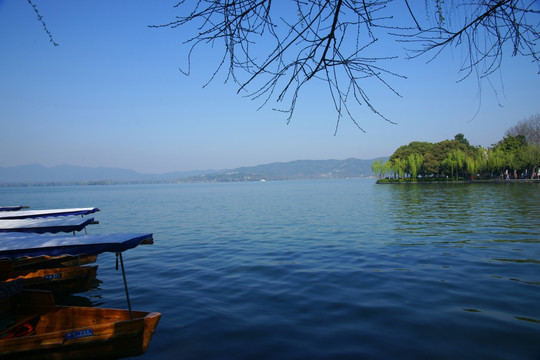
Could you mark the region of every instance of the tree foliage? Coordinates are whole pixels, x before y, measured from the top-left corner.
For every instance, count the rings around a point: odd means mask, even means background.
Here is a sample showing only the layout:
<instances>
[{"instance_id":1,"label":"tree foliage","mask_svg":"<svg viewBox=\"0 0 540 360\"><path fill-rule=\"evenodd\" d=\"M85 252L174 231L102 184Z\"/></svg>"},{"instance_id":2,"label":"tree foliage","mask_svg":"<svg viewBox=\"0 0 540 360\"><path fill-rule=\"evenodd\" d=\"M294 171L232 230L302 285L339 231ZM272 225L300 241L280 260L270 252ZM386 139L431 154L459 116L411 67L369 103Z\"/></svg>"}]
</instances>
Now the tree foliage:
<instances>
[{"instance_id":1,"label":"tree foliage","mask_svg":"<svg viewBox=\"0 0 540 360\"><path fill-rule=\"evenodd\" d=\"M434 0L422 2L403 0L283 0L278 2L270 0L181 0L175 7L179 14L173 21L152 27L177 28L188 34L185 43L189 48L187 74L190 70L191 56L202 46L220 47L221 59L210 80L223 70L227 75L227 79L237 84L239 92L253 99L261 99L263 105L273 101L286 105L278 110L287 113L290 122L298 99L306 84L316 81L324 82L337 112L336 131L343 116L347 116L361 129L350 104L366 105L373 113L390 122L374 105L367 91L371 78L391 92L399 95L390 82L393 77L402 75L390 70L389 61L399 58L417 58L426 54L431 61L449 47L457 47L465 54L459 71L463 79L476 70L481 77L488 76L500 67L505 53L529 57L540 66L540 55L536 43L540 38L538 18L540 14L534 0ZM390 39L403 42L406 48L402 53L394 46L389 54L383 53L387 48L378 46L380 39Z\"/></svg>"},{"instance_id":2,"label":"tree foliage","mask_svg":"<svg viewBox=\"0 0 540 360\"><path fill-rule=\"evenodd\" d=\"M468 147L470 147L469 141L465 138L464 134L460 133L456 135L455 134L454 140L455 140L463 144Z\"/></svg>"},{"instance_id":3,"label":"tree foliage","mask_svg":"<svg viewBox=\"0 0 540 360\"><path fill-rule=\"evenodd\" d=\"M426 142L412 142L408 145L401 146L391 155L386 163L379 162L374 169L376 168L380 177L389 176L396 178L439 178L462 179L480 178L531 177L540 170L540 146L528 144L524 135L508 135L492 147L487 149L480 147L471 146L463 134L459 134L452 140L446 140L433 144Z\"/></svg>"}]
</instances>

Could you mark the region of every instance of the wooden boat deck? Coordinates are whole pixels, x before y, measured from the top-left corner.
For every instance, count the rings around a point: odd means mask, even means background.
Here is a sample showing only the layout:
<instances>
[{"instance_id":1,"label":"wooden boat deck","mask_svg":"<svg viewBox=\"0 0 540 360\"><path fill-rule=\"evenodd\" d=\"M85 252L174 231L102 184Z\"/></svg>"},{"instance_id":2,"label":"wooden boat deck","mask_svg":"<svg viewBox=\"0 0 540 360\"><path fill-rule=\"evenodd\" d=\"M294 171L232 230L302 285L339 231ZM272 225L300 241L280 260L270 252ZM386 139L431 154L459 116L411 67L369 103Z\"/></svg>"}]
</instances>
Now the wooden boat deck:
<instances>
[{"instance_id":1,"label":"wooden boat deck","mask_svg":"<svg viewBox=\"0 0 540 360\"><path fill-rule=\"evenodd\" d=\"M54 306L51 294L46 292L26 292L21 299L17 301L14 311L9 313L12 317L10 326L6 327L0 334L0 357L8 359L95 359L120 358L140 355L146 351L161 314L138 311L130 312L126 310L98 308ZM30 333L19 337L7 338L16 330L25 325L30 329Z\"/></svg>"}]
</instances>

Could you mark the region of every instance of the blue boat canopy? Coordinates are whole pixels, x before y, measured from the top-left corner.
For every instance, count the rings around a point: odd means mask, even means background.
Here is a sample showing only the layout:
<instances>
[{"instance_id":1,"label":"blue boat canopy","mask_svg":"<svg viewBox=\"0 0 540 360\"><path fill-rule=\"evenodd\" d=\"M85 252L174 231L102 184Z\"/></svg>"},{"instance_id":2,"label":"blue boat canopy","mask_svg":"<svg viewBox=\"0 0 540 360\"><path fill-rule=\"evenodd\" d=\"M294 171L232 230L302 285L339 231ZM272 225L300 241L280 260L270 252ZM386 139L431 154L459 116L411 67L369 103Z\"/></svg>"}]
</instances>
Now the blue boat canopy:
<instances>
[{"instance_id":1,"label":"blue boat canopy","mask_svg":"<svg viewBox=\"0 0 540 360\"><path fill-rule=\"evenodd\" d=\"M3 211L17 211L28 207L22 206L0 206L0 212Z\"/></svg>"},{"instance_id":2,"label":"blue boat canopy","mask_svg":"<svg viewBox=\"0 0 540 360\"><path fill-rule=\"evenodd\" d=\"M85 215L100 211L99 208L93 207L95 208L80 208L58 209L36 210L24 210L9 212L0 212L0 219L21 219L28 218L47 217L51 217L73 215Z\"/></svg>"},{"instance_id":3,"label":"blue boat canopy","mask_svg":"<svg viewBox=\"0 0 540 360\"><path fill-rule=\"evenodd\" d=\"M0 232L14 232L37 233L48 233L69 232L80 231L85 228L88 224L95 224L94 218L84 218L72 215L70 216L37 218L17 219L0 219Z\"/></svg>"},{"instance_id":4,"label":"blue boat canopy","mask_svg":"<svg viewBox=\"0 0 540 360\"><path fill-rule=\"evenodd\" d=\"M14 259L24 257L51 256L57 256L68 255L72 256L85 255L96 255L105 252L109 252L118 253L135 247L142 243L153 243L153 234L136 234L128 233L106 234L98 234L75 236L44 234L30 234L0 233L0 258L7 258Z\"/></svg>"}]
</instances>

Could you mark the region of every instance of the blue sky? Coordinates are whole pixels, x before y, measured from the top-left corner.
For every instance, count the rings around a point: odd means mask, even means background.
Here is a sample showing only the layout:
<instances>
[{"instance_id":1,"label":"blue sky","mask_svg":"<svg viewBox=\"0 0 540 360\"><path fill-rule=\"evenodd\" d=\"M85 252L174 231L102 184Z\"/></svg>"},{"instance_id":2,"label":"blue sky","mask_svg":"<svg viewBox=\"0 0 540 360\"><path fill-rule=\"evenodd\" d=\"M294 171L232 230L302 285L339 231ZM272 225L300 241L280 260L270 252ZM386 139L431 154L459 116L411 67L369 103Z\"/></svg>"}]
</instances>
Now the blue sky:
<instances>
[{"instance_id":1,"label":"blue sky","mask_svg":"<svg viewBox=\"0 0 540 360\"><path fill-rule=\"evenodd\" d=\"M237 87L233 83L224 84L224 73L204 89L221 53L208 47L196 53L189 78L183 75L178 68L185 66L188 48L182 45L182 29L148 29L147 25L170 22L178 13L172 8L176 1L81 1L75 0L35 1L59 47L52 46L28 2L19 0L0 0L0 167L37 163L47 166L66 164L95 167L102 166L132 169L145 173L229 168L303 159L343 159L353 157L364 159L390 155L399 146L416 140L435 142L451 138L460 131L475 145L489 146L502 138L506 130L518 121L540 112L538 67L525 58L505 56L503 67L490 78L490 82L470 78L458 84L461 55L455 48L426 66L425 60L393 62L389 67L409 78L390 80L403 97L398 97L376 84L366 87L373 103L397 125L388 124L364 107L355 108L355 116L367 133L360 132L347 118L342 120L338 133L334 136L336 114L324 85L313 84L302 93L292 122L287 125L285 115L272 110L272 105L259 109L260 103L236 94ZM401 45L393 42L386 45L386 50L401 52Z\"/></svg>"}]
</instances>

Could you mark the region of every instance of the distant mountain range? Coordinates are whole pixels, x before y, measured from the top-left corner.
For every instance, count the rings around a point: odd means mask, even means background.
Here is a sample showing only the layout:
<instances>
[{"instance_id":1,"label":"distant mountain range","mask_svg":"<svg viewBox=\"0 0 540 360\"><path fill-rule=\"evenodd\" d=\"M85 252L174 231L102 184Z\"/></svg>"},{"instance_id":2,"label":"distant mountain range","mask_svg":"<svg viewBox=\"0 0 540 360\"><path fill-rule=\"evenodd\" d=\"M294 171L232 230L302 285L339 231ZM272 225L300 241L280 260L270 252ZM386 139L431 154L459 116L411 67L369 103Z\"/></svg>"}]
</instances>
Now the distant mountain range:
<instances>
[{"instance_id":1,"label":"distant mountain range","mask_svg":"<svg viewBox=\"0 0 540 360\"><path fill-rule=\"evenodd\" d=\"M273 180L319 179L358 178L372 176L371 165L375 159L365 160L352 158L344 160L300 160L283 163L274 163L249 167L244 167L208 174L203 174L183 179L184 182L193 181L222 182L250 181Z\"/></svg>"},{"instance_id":2,"label":"distant mountain range","mask_svg":"<svg viewBox=\"0 0 540 360\"><path fill-rule=\"evenodd\" d=\"M51 167L46 167L39 164L26 165L9 167L0 167L0 184L7 185L30 185L34 184L45 185L49 184L100 183L121 183L154 182L166 182L175 179L179 179L209 173L215 172L216 170L182 172L173 172L165 174L143 174L133 170L115 168L99 167L95 168L67 165L63 165Z\"/></svg>"},{"instance_id":3,"label":"distant mountain range","mask_svg":"<svg viewBox=\"0 0 540 360\"><path fill-rule=\"evenodd\" d=\"M101 167L95 168L66 165L47 167L37 164L8 167L0 167L0 185L49 185L72 184L89 184L175 182L218 182L276 180L342 178L354 178L372 176L371 165L375 159L365 160L351 158L344 160L303 160L281 163L276 163L218 171L214 170L207 170L183 172L174 172L163 174L143 174L132 170Z\"/></svg>"}]
</instances>

